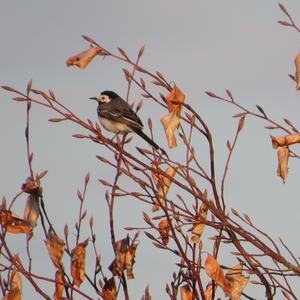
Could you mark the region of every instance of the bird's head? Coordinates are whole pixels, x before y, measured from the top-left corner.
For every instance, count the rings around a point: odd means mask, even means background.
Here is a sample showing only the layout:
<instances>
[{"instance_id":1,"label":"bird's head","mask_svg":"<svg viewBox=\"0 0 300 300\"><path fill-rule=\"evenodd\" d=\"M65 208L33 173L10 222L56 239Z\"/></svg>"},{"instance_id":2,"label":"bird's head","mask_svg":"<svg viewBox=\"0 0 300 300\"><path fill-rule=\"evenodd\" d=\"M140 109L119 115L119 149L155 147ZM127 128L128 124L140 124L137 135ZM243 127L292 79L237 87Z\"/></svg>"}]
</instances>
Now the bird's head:
<instances>
[{"instance_id":1,"label":"bird's head","mask_svg":"<svg viewBox=\"0 0 300 300\"><path fill-rule=\"evenodd\" d=\"M94 100L95 100L100 104L108 103L111 102L112 99L119 97L117 94L111 91L105 91L103 92L99 95L98 96L89 98L89 99Z\"/></svg>"}]
</instances>

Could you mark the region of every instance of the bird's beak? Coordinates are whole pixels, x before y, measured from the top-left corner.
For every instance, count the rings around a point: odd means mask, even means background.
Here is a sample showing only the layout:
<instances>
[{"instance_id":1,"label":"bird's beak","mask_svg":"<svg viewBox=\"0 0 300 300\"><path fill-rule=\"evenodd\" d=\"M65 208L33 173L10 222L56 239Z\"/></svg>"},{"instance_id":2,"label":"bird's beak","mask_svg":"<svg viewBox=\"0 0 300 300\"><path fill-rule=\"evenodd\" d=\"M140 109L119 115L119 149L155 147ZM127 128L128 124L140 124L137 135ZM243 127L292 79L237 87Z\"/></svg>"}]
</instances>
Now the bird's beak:
<instances>
[{"instance_id":1,"label":"bird's beak","mask_svg":"<svg viewBox=\"0 0 300 300\"><path fill-rule=\"evenodd\" d=\"M97 102L97 98L95 97L91 97L88 99L92 100L96 100Z\"/></svg>"}]
</instances>

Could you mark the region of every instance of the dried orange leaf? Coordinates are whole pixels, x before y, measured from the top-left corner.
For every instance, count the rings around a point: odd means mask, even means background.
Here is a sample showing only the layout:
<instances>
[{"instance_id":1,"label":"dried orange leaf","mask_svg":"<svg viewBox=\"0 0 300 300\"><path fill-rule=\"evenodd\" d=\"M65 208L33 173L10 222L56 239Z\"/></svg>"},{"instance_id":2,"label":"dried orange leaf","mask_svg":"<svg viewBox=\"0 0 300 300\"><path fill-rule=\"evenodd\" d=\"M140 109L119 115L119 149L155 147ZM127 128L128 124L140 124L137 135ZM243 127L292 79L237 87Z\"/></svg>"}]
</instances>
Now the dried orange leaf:
<instances>
[{"instance_id":1,"label":"dried orange leaf","mask_svg":"<svg viewBox=\"0 0 300 300\"><path fill-rule=\"evenodd\" d=\"M16 269L13 269L11 276L10 285L11 289L18 288L21 294L22 291L22 281L21 277L19 273Z\"/></svg>"},{"instance_id":2,"label":"dried orange leaf","mask_svg":"<svg viewBox=\"0 0 300 300\"><path fill-rule=\"evenodd\" d=\"M192 235L191 239L193 243L197 243L200 242L200 238L204 229L205 225L204 221L207 219L208 208L207 207L203 202L201 206L200 205L199 221L193 226L192 231Z\"/></svg>"},{"instance_id":3,"label":"dried orange leaf","mask_svg":"<svg viewBox=\"0 0 300 300\"><path fill-rule=\"evenodd\" d=\"M162 123L165 131L168 142L169 148L173 148L177 146L177 140L176 142L175 132L179 126L180 124L180 116L182 108L182 104L185 100L185 96L179 88L175 85L172 89L170 93L165 98L167 102L169 113L169 114L164 115L161 119L161 123Z\"/></svg>"},{"instance_id":4,"label":"dried orange leaf","mask_svg":"<svg viewBox=\"0 0 300 300\"><path fill-rule=\"evenodd\" d=\"M296 90L300 90L300 53L298 53L295 58L295 65L296 69L295 73L296 85Z\"/></svg>"},{"instance_id":5,"label":"dried orange leaf","mask_svg":"<svg viewBox=\"0 0 300 300\"><path fill-rule=\"evenodd\" d=\"M159 166L159 162L155 161L152 164L152 169L153 167L154 171L152 171L152 177L157 187L161 186L160 185L160 183L163 179L163 175L162 175L157 171L162 171L161 167L160 169Z\"/></svg>"},{"instance_id":6,"label":"dried orange leaf","mask_svg":"<svg viewBox=\"0 0 300 300\"><path fill-rule=\"evenodd\" d=\"M128 280L129 279L133 279L134 275L132 271L133 270L133 266L135 262L135 254L137 246L137 243L132 243L134 244L129 245L129 237L127 237L123 239L116 242L115 245L116 257L113 261L109 267L110 271L115 275L121 277L124 270L126 268Z\"/></svg>"},{"instance_id":7,"label":"dried orange leaf","mask_svg":"<svg viewBox=\"0 0 300 300\"><path fill-rule=\"evenodd\" d=\"M74 284L79 287L83 281L85 273L85 264L86 248L88 244L88 239L85 240L85 241L77 245L71 252L71 274L74 280Z\"/></svg>"},{"instance_id":8,"label":"dried orange leaf","mask_svg":"<svg viewBox=\"0 0 300 300\"><path fill-rule=\"evenodd\" d=\"M38 202L38 200L36 196L31 194L31 195L28 196L24 211L24 220L28 221L32 228L36 226L40 213Z\"/></svg>"},{"instance_id":9,"label":"dried orange leaf","mask_svg":"<svg viewBox=\"0 0 300 300\"><path fill-rule=\"evenodd\" d=\"M133 268L133 266L135 262L135 254L137 246L137 244L132 244L128 249L126 252L125 261L125 268L127 272L127 278L130 279L134 279Z\"/></svg>"},{"instance_id":10,"label":"dried orange leaf","mask_svg":"<svg viewBox=\"0 0 300 300\"><path fill-rule=\"evenodd\" d=\"M213 287L212 283L209 283L206 287L205 294L204 292L205 296L205 300L212 300L212 297ZM215 288L215 292L217 288L217 287L216 285Z\"/></svg>"},{"instance_id":11,"label":"dried orange leaf","mask_svg":"<svg viewBox=\"0 0 300 300\"><path fill-rule=\"evenodd\" d=\"M164 246L166 246L168 244L169 240L169 236L170 228L169 223L167 219L163 219L159 224L158 228L159 230L160 235Z\"/></svg>"},{"instance_id":12,"label":"dried orange leaf","mask_svg":"<svg viewBox=\"0 0 300 300\"><path fill-rule=\"evenodd\" d=\"M62 267L62 265L61 260L64 253L65 248L65 244L63 240L58 237L58 236L51 232L50 233L49 231L47 240L45 241L49 255L55 267L60 270Z\"/></svg>"},{"instance_id":13,"label":"dried orange leaf","mask_svg":"<svg viewBox=\"0 0 300 300\"><path fill-rule=\"evenodd\" d=\"M175 112L179 118L181 113L182 105L179 103L183 103L185 99L185 96L179 88L175 85L172 89L170 93L166 96L167 103L169 112ZM175 103L176 102L178 103Z\"/></svg>"},{"instance_id":14,"label":"dried orange leaf","mask_svg":"<svg viewBox=\"0 0 300 300\"><path fill-rule=\"evenodd\" d=\"M205 269L207 274L210 278L216 282L216 284L220 286L223 290L225 294L227 293L230 288L230 282L226 279L222 269L221 268L216 259L212 256L208 254L207 258L205 262Z\"/></svg>"},{"instance_id":15,"label":"dried orange leaf","mask_svg":"<svg viewBox=\"0 0 300 300\"><path fill-rule=\"evenodd\" d=\"M178 128L180 124L180 120L176 113L170 113L165 115L161 118L161 122L164 128L168 143L169 147L169 148L173 148L177 147L177 141L175 136L175 132Z\"/></svg>"},{"instance_id":16,"label":"dried orange leaf","mask_svg":"<svg viewBox=\"0 0 300 300\"><path fill-rule=\"evenodd\" d=\"M25 233L27 234L32 232L32 228L29 222L13 216L11 211L3 209L0 212L0 223L3 228L8 232L13 233Z\"/></svg>"},{"instance_id":17,"label":"dried orange leaf","mask_svg":"<svg viewBox=\"0 0 300 300\"><path fill-rule=\"evenodd\" d=\"M193 300L194 298L193 294L189 286L190 285L185 285L180 288L181 296L181 300Z\"/></svg>"},{"instance_id":18,"label":"dried orange leaf","mask_svg":"<svg viewBox=\"0 0 300 300\"><path fill-rule=\"evenodd\" d=\"M158 204L153 206L152 210L153 212L159 210L160 206L164 206L165 202L164 199L166 196L169 190L170 186L172 182L172 179L175 175L177 171L177 168L171 166L166 169L165 174L171 177L171 178L164 177L163 174L159 174L155 172L152 173L152 175L157 186L159 190L158 192L160 204L159 202ZM158 168L156 165L155 168Z\"/></svg>"},{"instance_id":19,"label":"dried orange leaf","mask_svg":"<svg viewBox=\"0 0 300 300\"><path fill-rule=\"evenodd\" d=\"M287 179L288 173L288 161L290 154L290 152L287 146L283 146L285 147L279 147L277 153L278 158L278 162L277 175L281 177L283 179L283 183L285 183Z\"/></svg>"},{"instance_id":20,"label":"dried orange leaf","mask_svg":"<svg viewBox=\"0 0 300 300\"><path fill-rule=\"evenodd\" d=\"M160 192L162 195L166 195L168 193L170 186L172 182L172 178L174 178L175 175L177 171L177 168L170 166L165 170L166 175L170 176L171 178L163 177L163 178L162 182L158 183L161 185Z\"/></svg>"},{"instance_id":21,"label":"dried orange leaf","mask_svg":"<svg viewBox=\"0 0 300 300\"><path fill-rule=\"evenodd\" d=\"M17 271L16 269L13 269L10 276L9 290L8 294L4 297L3 296L2 300L21 300L22 296L22 280L20 275Z\"/></svg>"},{"instance_id":22,"label":"dried orange leaf","mask_svg":"<svg viewBox=\"0 0 300 300\"><path fill-rule=\"evenodd\" d=\"M269 136L271 137L272 145L274 149L277 149L278 147L291 145L296 143L300 143L300 134L298 133L296 134L294 134L282 136L273 137L275 136Z\"/></svg>"},{"instance_id":23,"label":"dried orange leaf","mask_svg":"<svg viewBox=\"0 0 300 300\"><path fill-rule=\"evenodd\" d=\"M116 300L117 298L117 294L116 285L114 277L112 277L108 280L105 279L105 284L102 290L102 296L104 300Z\"/></svg>"},{"instance_id":24,"label":"dried orange leaf","mask_svg":"<svg viewBox=\"0 0 300 300\"><path fill-rule=\"evenodd\" d=\"M54 300L61 300L64 289L65 281L64 277L64 273L62 271L58 270L57 269L55 276L55 292L53 296L54 298Z\"/></svg>"},{"instance_id":25,"label":"dried orange leaf","mask_svg":"<svg viewBox=\"0 0 300 300\"><path fill-rule=\"evenodd\" d=\"M106 55L106 52L101 48L92 46L87 50L85 51L68 58L66 62L67 66L74 66L72 65L79 67L80 69L84 69L97 55Z\"/></svg>"},{"instance_id":26,"label":"dried orange leaf","mask_svg":"<svg viewBox=\"0 0 300 300\"><path fill-rule=\"evenodd\" d=\"M249 279L242 275L242 264L239 263L234 267L227 272L225 276L226 279L231 283L230 288L226 296L230 296L232 300L240 300L241 294L244 289L247 285L249 281Z\"/></svg>"},{"instance_id":27,"label":"dried orange leaf","mask_svg":"<svg viewBox=\"0 0 300 300\"><path fill-rule=\"evenodd\" d=\"M36 194L34 195L41 193L41 188L38 183L34 180L29 179L29 180L25 181L27 182L23 184L21 188L23 192L25 192L31 194Z\"/></svg>"},{"instance_id":28,"label":"dried orange leaf","mask_svg":"<svg viewBox=\"0 0 300 300\"><path fill-rule=\"evenodd\" d=\"M129 241L128 237L126 238L125 238L116 242L114 247L116 252L116 257L113 261L109 267L110 270L113 274L118 276L121 277L124 269L125 263L126 252L128 248Z\"/></svg>"}]
</instances>

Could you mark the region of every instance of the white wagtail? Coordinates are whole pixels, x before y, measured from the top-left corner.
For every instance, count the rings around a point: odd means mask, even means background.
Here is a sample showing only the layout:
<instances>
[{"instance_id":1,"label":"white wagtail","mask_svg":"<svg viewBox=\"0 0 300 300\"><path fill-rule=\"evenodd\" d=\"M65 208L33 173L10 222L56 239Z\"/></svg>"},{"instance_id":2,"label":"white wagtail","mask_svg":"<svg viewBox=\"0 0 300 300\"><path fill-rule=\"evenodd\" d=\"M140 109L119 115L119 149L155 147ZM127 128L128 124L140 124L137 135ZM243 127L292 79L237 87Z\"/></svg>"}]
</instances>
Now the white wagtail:
<instances>
[{"instance_id":1,"label":"white wagtail","mask_svg":"<svg viewBox=\"0 0 300 300\"><path fill-rule=\"evenodd\" d=\"M130 132L134 132L137 134L157 150L161 150L161 151L166 157L167 155L166 151L160 147L149 137L142 131L143 125L140 119L137 115L131 108L127 102L123 100L120 96L115 93L111 91L103 91L99 96L88 98L98 102L97 112L100 122L105 129L109 131L117 134L119 133L126 134Z\"/></svg>"}]
</instances>

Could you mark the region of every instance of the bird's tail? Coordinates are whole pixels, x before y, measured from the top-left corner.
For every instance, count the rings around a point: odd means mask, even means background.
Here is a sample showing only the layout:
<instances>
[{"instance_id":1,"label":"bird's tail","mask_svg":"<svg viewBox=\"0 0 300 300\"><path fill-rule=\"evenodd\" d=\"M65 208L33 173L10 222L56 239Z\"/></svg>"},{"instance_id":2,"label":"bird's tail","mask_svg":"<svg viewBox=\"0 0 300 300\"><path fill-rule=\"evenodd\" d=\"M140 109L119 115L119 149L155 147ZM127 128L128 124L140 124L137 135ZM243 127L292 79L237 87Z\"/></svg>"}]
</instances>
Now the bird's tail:
<instances>
[{"instance_id":1,"label":"bird's tail","mask_svg":"<svg viewBox=\"0 0 300 300\"><path fill-rule=\"evenodd\" d=\"M136 134L137 134L142 138L148 143L152 146L157 150L161 150L162 154L163 153L167 158L168 156L165 150L159 146L148 136L140 129L136 129L134 130Z\"/></svg>"}]
</instances>

